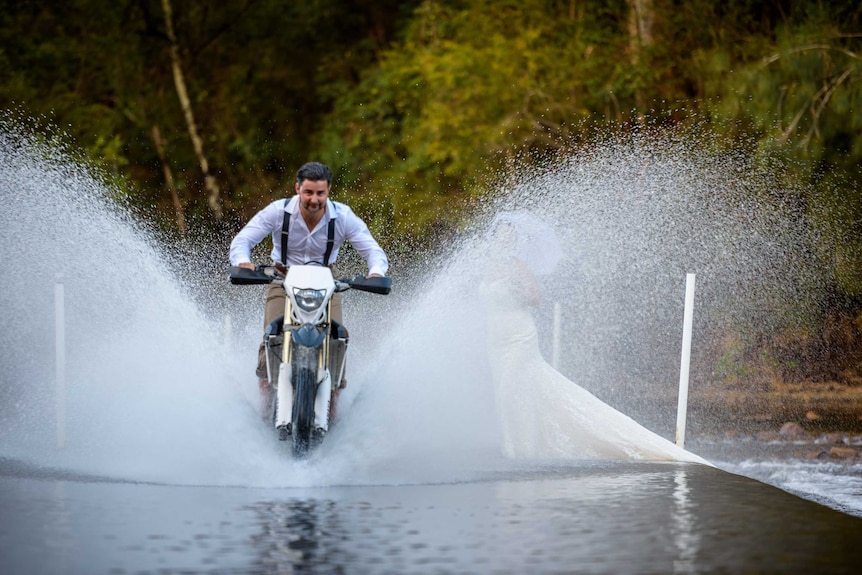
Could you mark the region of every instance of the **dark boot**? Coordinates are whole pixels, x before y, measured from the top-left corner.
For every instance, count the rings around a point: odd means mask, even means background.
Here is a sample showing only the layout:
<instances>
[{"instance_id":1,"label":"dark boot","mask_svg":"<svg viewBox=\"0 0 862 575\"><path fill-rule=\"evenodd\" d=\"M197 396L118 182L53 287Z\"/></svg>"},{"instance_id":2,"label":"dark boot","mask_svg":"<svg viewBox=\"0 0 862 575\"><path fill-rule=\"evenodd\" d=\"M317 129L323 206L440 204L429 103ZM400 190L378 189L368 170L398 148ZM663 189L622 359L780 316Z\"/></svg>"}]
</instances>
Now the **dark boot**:
<instances>
[{"instance_id":1,"label":"dark boot","mask_svg":"<svg viewBox=\"0 0 862 575\"><path fill-rule=\"evenodd\" d=\"M343 389L347 385L346 376L346 363L345 358L347 346L347 341L343 339L335 339L331 341L331 347L330 372L333 378L333 387L336 389Z\"/></svg>"}]
</instances>

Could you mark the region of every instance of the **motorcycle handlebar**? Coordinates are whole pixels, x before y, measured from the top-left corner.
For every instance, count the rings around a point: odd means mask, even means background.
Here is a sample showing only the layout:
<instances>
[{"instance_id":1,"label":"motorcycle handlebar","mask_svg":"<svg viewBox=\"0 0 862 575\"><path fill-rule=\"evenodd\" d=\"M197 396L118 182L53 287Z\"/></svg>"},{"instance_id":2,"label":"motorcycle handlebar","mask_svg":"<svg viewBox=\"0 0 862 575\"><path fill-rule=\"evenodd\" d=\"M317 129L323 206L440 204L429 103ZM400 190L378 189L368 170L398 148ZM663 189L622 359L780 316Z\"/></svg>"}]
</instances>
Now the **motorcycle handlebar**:
<instances>
[{"instance_id":1,"label":"motorcycle handlebar","mask_svg":"<svg viewBox=\"0 0 862 575\"><path fill-rule=\"evenodd\" d=\"M351 278L345 278L339 281L343 282L353 289L384 295L389 294L391 290L391 278L376 276L371 278L359 275Z\"/></svg>"},{"instance_id":2,"label":"motorcycle handlebar","mask_svg":"<svg viewBox=\"0 0 862 575\"><path fill-rule=\"evenodd\" d=\"M259 265L253 270L237 266L231 266L229 270L229 280L232 285L256 285L272 283L283 280L287 270L282 266L277 264L276 266L269 266ZM391 278L385 277L373 277L369 278L359 275L351 278L343 278L336 280L336 291L344 291L351 288L372 293L385 295L391 292Z\"/></svg>"},{"instance_id":3,"label":"motorcycle handlebar","mask_svg":"<svg viewBox=\"0 0 862 575\"><path fill-rule=\"evenodd\" d=\"M238 285L255 285L272 283L274 280L278 279L275 272L275 268L266 266L258 265L254 270L237 266L231 266L229 269L229 279L231 284Z\"/></svg>"}]
</instances>

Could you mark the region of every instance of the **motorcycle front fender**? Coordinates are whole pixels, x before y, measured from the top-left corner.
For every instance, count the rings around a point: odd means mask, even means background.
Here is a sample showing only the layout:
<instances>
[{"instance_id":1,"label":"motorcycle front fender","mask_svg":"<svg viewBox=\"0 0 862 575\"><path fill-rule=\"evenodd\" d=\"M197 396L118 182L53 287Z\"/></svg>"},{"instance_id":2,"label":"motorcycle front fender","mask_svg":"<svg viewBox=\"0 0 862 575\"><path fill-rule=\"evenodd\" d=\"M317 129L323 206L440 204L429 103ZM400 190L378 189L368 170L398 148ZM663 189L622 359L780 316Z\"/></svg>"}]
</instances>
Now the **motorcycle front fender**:
<instances>
[{"instance_id":1,"label":"motorcycle front fender","mask_svg":"<svg viewBox=\"0 0 862 575\"><path fill-rule=\"evenodd\" d=\"M304 347L315 348L322 346L327 334L325 330L314 326L311 324L305 324L291 332L291 338L296 344Z\"/></svg>"}]
</instances>

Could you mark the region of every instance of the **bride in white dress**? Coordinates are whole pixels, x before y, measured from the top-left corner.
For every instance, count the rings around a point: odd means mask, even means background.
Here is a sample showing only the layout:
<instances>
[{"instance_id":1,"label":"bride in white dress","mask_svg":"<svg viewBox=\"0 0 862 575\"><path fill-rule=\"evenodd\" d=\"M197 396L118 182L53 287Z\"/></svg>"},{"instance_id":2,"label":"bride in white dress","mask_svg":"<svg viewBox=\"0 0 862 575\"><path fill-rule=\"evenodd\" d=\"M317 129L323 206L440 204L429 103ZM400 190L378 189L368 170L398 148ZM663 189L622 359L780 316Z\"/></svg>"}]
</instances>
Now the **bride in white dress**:
<instances>
[{"instance_id":1,"label":"bride in white dress","mask_svg":"<svg viewBox=\"0 0 862 575\"><path fill-rule=\"evenodd\" d=\"M518 213L498 215L494 232L494 254L489 258L487 271L479 289L487 311L488 350L494 383L496 406L502 430L504 455L513 458L548 459L596 459L707 462L644 427L629 417L608 405L558 372L543 359L538 344L537 330L529 308L539 303L539 286L528 259L530 250L538 256L538 250L554 250L552 245L530 245L530 239L523 236L532 232L524 227L531 220Z\"/></svg>"}]
</instances>

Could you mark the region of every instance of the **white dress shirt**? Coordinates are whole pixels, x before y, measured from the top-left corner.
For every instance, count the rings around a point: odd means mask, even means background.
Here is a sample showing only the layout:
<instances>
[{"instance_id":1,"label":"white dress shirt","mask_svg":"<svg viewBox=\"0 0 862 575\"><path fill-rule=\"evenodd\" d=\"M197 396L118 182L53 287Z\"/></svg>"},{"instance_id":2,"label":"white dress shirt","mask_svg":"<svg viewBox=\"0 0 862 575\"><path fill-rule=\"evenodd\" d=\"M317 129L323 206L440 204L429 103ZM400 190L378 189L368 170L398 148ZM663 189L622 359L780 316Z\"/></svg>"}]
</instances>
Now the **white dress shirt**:
<instances>
[{"instance_id":1,"label":"white dress shirt","mask_svg":"<svg viewBox=\"0 0 862 575\"><path fill-rule=\"evenodd\" d=\"M327 199L326 212L314 229L309 231L299 209L299 196L295 196L286 202L282 199L274 201L255 215L234 238L230 246L229 258L232 266L251 261L250 253L252 248L262 241L268 234L272 236L273 248L270 255L274 262L281 262L281 235L285 210L290 213L289 223L287 265L300 265L312 262L323 263L326 246L329 220L335 219L334 242L329 260L330 264L336 261L342 243L347 240L366 261L370 274L385 275L388 270L388 258L371 234L366 224L347 205Z\"/></svg>"}]
</instances>

